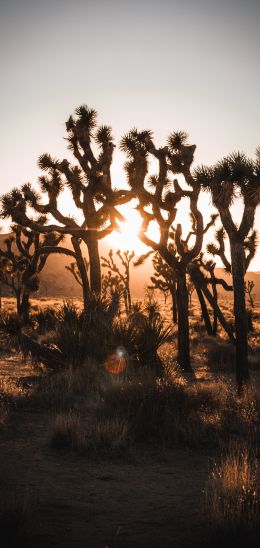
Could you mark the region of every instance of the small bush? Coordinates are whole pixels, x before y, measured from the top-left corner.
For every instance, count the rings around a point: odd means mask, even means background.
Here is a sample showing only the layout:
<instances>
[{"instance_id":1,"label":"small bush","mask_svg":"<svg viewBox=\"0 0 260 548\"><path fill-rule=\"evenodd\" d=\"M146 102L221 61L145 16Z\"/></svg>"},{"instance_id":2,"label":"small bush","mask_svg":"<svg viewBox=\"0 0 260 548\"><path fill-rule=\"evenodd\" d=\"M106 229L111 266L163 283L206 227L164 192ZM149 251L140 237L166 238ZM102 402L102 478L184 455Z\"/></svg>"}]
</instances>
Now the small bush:
<instances>
[{"instance_id":1,"label":"small bush","mask_svg":"<svg viewBox=\"0 0 260 548\"><path fill-rule=\"evenodd\" d=\"M79 451L84 447L84 438L81 433L80 428L80 422L78 414L70 410L71 411L66 412L62 412L57 414L52 421L51 425L50 434L50 446L57 451L62 452L70 451L74 450Z\"/></svg>"},{"instance_id":2,"label":"small bush","mask_svg":"<svg viewBox=\"0 0 260 548\"><path fill-rule=\"evenodd\" d=\"M222 455L217 463L215 463L209 479L206 491L206 505L209 515L213 534L212 545L244 547L249 546L252 548L260 545L258 544L260 529L259 525L260 509L260 497L258 479L258 465L256 457L248 445L235 442L237 443L230 445L226 453Z\"/></svg>"},{"instance_id":3,"label":"small bush","mask_svg":"<svg viewBox=\"0 0 260 548\"><path fill-rule=\"evenodd\" d=\"M245 391L242 397L238 397L232 394L228 399L225 406L224 406L221 418L221 428L224 436L227 433L237 437L239 436L248 439L256 438L258 429L259 402L255 394L252 390L248 389L248 391Z\"/></svg>"},{"instance_id":4,"label":"small bush","mask_svg":"<svg viewBox=\"0 0 260 548\"><path fill-rule=\"evenodd\" d=\"M219 409L223 404L223 392L209 388L189 385L176 379L172 381L151 379L142 382L131 381L111 386L104 395L103 406L100 413L104 417L119 417L128 421L130 434L135 442L157 445L165 444L169 446L180 445L195 447L206 444L212 444L219 428Z\"/></svg>"},{"instance_id":5,"label":"small bush","mask_svg":"<svg viewBox=\"0 0 260 548\"><path fill-rule=\"evenodd\" d=\"M113 418L105 418L97 419L88 429L86 435L86 451L97 458L121 458L128 455L130 447L130 439L127 419Z\"/></svg>"},{"instance_id":6,"label":"small bush","mask_svg":"<svg viewBox=\"0 0 260 548\"><path fill-rule=\"evenodd\" d=\"M92 458L99 459L110 459L126 457L128 455L130 446L129 438L128 425L126 420L115 418L102 418L96 419L91 424L87 424L84 428L81 424L79 415L71 410L67 412L58 413L52 421L49 434L49 446L60 453L73 452L83 455L87 455Z\"/></svg>"},{"instance_id":7,"label":"small bush","mask_svg":"<svg viewBox=\"0 0 260 548\"><path fill-rule=\"evenodd\" d=\"M104 369L98 364L92 360L86 360L81 368L75 370L68 368L55 374L51 374L41 377L26 401L27 405L41 409L50 409L58 411L72 408L76 400L79 401L81 397L86 401L89 395L98 391L102 380L105 375Z\"/></svg>"},{"instance_id":8,"label":"small bush","mask_svg":"<svg viewBox=\"0 0 260 548\"><path fill-rule=\"evenodd\" d=\"M235 348L232 343L217 339L209 339L206 348L207 357L208 361L208 365L211 370L221 372L229 372L234 371L235 367Z\"/></svg>"},{"instance_id":9,"label":"small bush","mask_svg":"<svg viewBox=\"0 0 260 548\"><path fill-rule=\"evenodd\" d=\"M45 310L41 310L37 312L37 313L33 315L33 323L37 325L36 326L37 331L39 334L43 334L47 332L55 330L55 329L57 322L57 318L56 311L52 308L46 308Z\"/></svg>"}]
</instances>

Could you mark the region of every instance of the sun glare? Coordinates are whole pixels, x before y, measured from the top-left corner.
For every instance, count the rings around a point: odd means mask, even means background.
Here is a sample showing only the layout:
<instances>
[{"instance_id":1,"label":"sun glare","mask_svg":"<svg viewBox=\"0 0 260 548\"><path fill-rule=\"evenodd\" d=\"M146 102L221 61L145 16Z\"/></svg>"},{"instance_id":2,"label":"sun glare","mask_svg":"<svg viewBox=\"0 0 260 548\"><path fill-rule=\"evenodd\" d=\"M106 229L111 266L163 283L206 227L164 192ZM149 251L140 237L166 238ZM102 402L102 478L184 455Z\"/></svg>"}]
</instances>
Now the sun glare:
<instances>
[{"instance_id":1,"label":"sun glare","mask_svg":"<svg viewBox=\"0 0 260 548\"><path fill-rule=\"evenodd\" d=\"M142 243L139 237L139 233L141 228L142 219L138 211L129 204L120 210L125 217L125 221L118 222L118 230L115 231L106 238L107 243L114 249L127 250L133 251L137 254L147 253L148 247ZM158 241L159 233L155 223L151 223L148 234L153 240Z\"/></svg>"}]
</instances>

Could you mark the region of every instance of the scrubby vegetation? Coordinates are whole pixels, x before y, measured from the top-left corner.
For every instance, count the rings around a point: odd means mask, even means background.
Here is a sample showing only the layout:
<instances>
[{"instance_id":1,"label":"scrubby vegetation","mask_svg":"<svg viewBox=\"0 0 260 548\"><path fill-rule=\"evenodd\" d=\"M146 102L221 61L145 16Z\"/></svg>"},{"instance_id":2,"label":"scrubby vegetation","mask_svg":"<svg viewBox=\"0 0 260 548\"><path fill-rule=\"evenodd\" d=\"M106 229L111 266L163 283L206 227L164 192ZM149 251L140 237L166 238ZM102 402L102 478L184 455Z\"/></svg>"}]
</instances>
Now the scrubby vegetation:
<instances>
[{"instance_id":1,"label":"scrubby vegetation","mask_svg":"<svg viewBox=\"0 0 260 548\"><path fill-rule=\"evenodd\" d=\"M24 494L7 497L0 508L0 524L10 546L57 546L56 513L66 521L76 508L73 524L81 524L71 541L64 534L58 545L71 546L131 546L126 538L119 542L120 519L113 517L116 530L110 540L93 538L86 528L86 497L90 506L98 491L91 489L94 471L98 481L115 481L111 470L120 471L119 500L126 499L124 484L131 491L130 475L141 469L136 488L136 499L146 487L141 477L160 462L166 475L175 475L170 487L177 490L176 503L187 527L189 507L183 493L187 481L193 490L191 528L200 523L201 531L191 532L180 546L244 545L257 546L259 504L258 465L259 431L259 307L253 296L253 282L245 284L245 273L256 251L257 235L254 229L254 214L259 201L260 156L251 161L242 154L231 154L212 167L192 168L196 146L188 144L188 136L183 132L171 132L165 147L156 148L151 131L132 130L122 138L120 147L127 157L125 167L129 189L112 188L111 171L114 145L111 128L97 125L97 113L82 105L66 123L67 141L78 165L43 154L39 160L41 189L48 203L43 204L35 188L28 184L1 197L1 217L13 219L13 235L7 238L0 252L0 281L14 291L17 311L4 305L0 313L0 361L3 373L0 389L0 428L8 488L21 479L24 468L28 469L25 481L39 490L39 511L35 519L43 533L37 536ZM48 302L43 299L32 304L31 294L39 288L41 271L51 253L69 255L74 261L67 267L82 289L82 299ZM100 258L99 242L125 221L120 206L134 200L141 219L140 238L148 247L148 252L136 259L134 251L118 250ZM130 270L150 258L154 270L142 301L136 301L130 283ZM68 187L82 218L82 222L61 212L58 200L64 186ZM163 509L164 492L157 506L163 525L170 530L176 516L169 496L166 518ZM202 189L210 190L214 208L206 220L199 206ZM188 234L175 220L182 198L187 202L186 214L190 227ZM238 196L244 208L240 226L233 221L230 208ZM229 281L216 275L215 256L221 259L230 277ZM205 250L204 237L220 219L223 226L218 226L213 240ZM158 174L148 174L150 160L158 162ZM158 241L151 238L149 228L153 223L158 227ZM219 285L231 296L222 303L218 290ZM149 542L135 541L138 546L154 546L151 532ZM231 258L226 253L226 235L230 242ZM113 504L113 488L105 505ZM64 234L71 245L64 248ZM49 544L48 526L54 537ZM196 465L201 477L196 484ZM83 255L83 243L87 249L88 257ZM59 475L68 470L66 480ZM94 519L88 507L89 522ZM246 309L245 294L251 307ZM157 495L158 484L150 503ZM172 303L167 304L168 292Z\"/></svg>"}]
</instances>

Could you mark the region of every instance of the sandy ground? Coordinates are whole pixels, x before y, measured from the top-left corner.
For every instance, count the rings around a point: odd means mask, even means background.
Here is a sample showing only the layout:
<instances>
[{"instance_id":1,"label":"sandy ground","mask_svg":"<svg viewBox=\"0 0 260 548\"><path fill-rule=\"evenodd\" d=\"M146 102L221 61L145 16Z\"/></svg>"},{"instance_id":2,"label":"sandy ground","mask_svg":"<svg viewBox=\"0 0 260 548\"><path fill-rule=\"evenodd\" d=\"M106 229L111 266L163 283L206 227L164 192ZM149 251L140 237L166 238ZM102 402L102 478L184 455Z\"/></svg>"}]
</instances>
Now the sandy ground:
<instances>
[{"instance_id":1,"label":"sandy ground","mask_svg":"<svg viewBox=\"0 0 260 548\"><path fill-rule=\"evenodd\" d=\"M159 458L156 454L139 456L134 463L95 463L88 461L86 457L68 456L58 456L47 448L47 438L51 415L20 410L16 412L8 426L4 430L0 439L1 471L0 479L3 491L15 489L16 494L26 494L32 512L31 519L32 526L30 535L32 547L101 548L147 548L192 546L192 537L202 534L203 515L201 510L203 490L207 475L208 457L181 450L163 452ZM7 368L13 380L28 377L31 368L26 364L22 364L19 357L13 356L8 359L1 360L2 372L7 377Z\"/></svg>"},{"instance_id":2,"label":"sandy ground","mask_svg":"<svg viewBox=\"0 0 260 548\"><path fill-rule=\"evenodd\" d=\"M51 413L20 409L12 413L0 436L1 467L0 472L0 493L14 492L26 498L31 515L30 535L25 547L32 548L183 548L201 546L204 535L205 513L203 509L203 493L209 470L210 457L197 452L176 450L138 456L133 462L93 462L82 456L71 455L60 456L50 450L47 443L49 427L52 417ZM9 386L10 390L19 392L35 374L29 363L22 362L20 355L1 352L0 357L1 383ZM8 548L8 540L2 540L1 548Z\"/></svg>"}]
</instances>

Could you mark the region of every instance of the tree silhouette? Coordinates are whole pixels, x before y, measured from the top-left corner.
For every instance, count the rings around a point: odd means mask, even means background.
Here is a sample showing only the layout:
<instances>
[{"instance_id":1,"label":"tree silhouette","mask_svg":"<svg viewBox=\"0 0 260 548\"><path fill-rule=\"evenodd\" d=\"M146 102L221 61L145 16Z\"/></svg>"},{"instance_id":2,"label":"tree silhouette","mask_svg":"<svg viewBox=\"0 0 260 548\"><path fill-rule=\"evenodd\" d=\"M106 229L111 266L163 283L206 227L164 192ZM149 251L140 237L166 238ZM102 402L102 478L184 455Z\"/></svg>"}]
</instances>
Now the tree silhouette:
<instances>
[{"instance_id":1,"label":"tree silhouette","mask_svg":"<svg viewBox=\"0 0 260 548\"><path fill-rule=\"evenodd\" d=\"M198 258L188 265L188 271L191 279L196 289L201 308L202 315L207 332L210 335L215 335L216 323L218 319L220 323L232 342L234 341L233 329L226 320L218 304L217 291L217 285L221 285L226 291L232 291L233 287L227 283L224 279L218 278L213 274L215 265L210 261L206 261L202 253ZM211 322L207 307L206 301L208 302L213 311L213 325L212 327ZM209 272L210 277L206 276ZM211 286L211 291L209 290L209 286Z\"/></svg>"},{"instance_id":2,"label":"tree silhouette","mask_svg":"<svg viewBox=\"0 0 260 548\"><path fill-rule=\"evenodd\" d=\"M126 134L121 141L121 149L129 156L125 166L129 185L138 201L138 210L142 218L142 227L140 233L140 239L160 255L173 270L177 280L178 334L178 361L181 367L187 372L192 371L190 360L188 294L186 277L188 264L199 255L202 245L204 232L213 224L215 216L204 229L203 215L198 208L198 201L201 185L191 174L191 167L196 146L187 144L187 134L183 132L175 132L170 135L166 146L162 148L156 148L152 139L152 132L148 130L139 132L134 128L130 133ZM185 240L182 236L182 224L172 227L176 216L178 202L185 197L189 199L190 212L192 219L192 230ZM147 177L149 156L156 159L159 165L158 174ZM160 232L160 238L158 243L149 236L148 229L152 221L156 222ZM171 180L168 175L182 174L189 189L182 188L177 179ZM193 239L193 243L189 242Z\"/></svg>"},{"instance_id":3,"label":"tree silhouette","mask_svg":"<svg viewBox=\"0 0 260 548\"><path fill-rule=\"evenodd\" d=\"M247 280L245 283L245 291L248 296L249 303L251 308L253 309L254 307L254 297L253 293L252 293L255 286L255 284L253 280Z\"/></svg>"},{"instance_id":4,"label":"tree silhouette","mask_svg":"<svg viewBox=\"0 0 260 548\"><path fill-rule=\"evenodd\" d=\"M130 265L135 255L135 252L127 250L123 252L117 250L116 254L118 257L125 272L122 272L116 262L115 262L112 249L109 250L108 258L104 257L101 257L102 261L102 267L110 270L108 271L115 274L114 278L111 274L108 278L103 279L106 284L113 282L119 289L121 288L123 294L126 312L129 313L131 310L132 304L130 286Z\"/></svg>"},{"instance_id":5,"label":"tree silhouette","mask_svg":"<svg viewBox=\"0 0 260 548\"><path fill-rule=\"evenodd\" d=\"M72 262L68 265L65 266L65 269L69 271L72 275L78 284L82 287L83 287L83 284L81 274L78 265L77 261L73 261L75 262ZM85 271L88 272L89 268L89 263L86 258L83 258L84 263L85 267Z\"/></svg>"},{"instance_id":6,"label":"tree silhouette","mask_svg":"<svg viewBox=\"0 0 260 548\"><path fill-rule=\"evenodd\" d=\"M172 301L172 315L173 323L177 323L178 314L177 311L177 302L176 295L177 287L177 282L174 270L164 261L159 253L155 253L152 260L154 270L154 274L150 277L152 284L151 288L160 290L164 295L170 293Z\"/></svg>"},{"instance_id":7,"label":"tree silhouette","mask_svg":"<svg viewBox=\"0 0 260 548\"><path fill-rule=\"evenodd\" d=\"M72 251L63 247L58 247L64 237L51 232L40 238L39 233L28 229L23 229L16 225L13 225L11 235L4 240L4 248L0 250L0 278L1 282L11 288L16 297L17 312L23 321L28 321L29 309L29 300L31 292L39 290L39 275L46 263L48 256L52 253L60 253L68 255L75 255ZM40 221L44 224L44 218Z\"/></svg>"},{"instance_id":8,"label":"tree silhouette","mask_svg":"<svg viewBox=\"0 0 260 548\"><path fill-rule=\"evenodd\" d=\"M229 238L231 257L231 270L233 279L236 344L236 374L238 390L240 392L249 379L247 329L247 317L245 301L244 275L254 252L255 233L253 230L256 207L260 202L260 150L258 150L255 162L249 159L244 154L236 153L229 155L212 167L203 166L194 172L194 177L198 183L211 192L213 203L219 212L222 224ZM238 196L243 201L243 214L238 227L232 216L231 207ZM248 256L245 255L248 248Z\"/></svg>"},{"instance_id":9,"label":"tree silhouette","mask_svg":"<svg viewBox=\"0 0 260 548\"><path fill-rule=\"evenodd\" d=\"M84 105L76 109L74 117L70 116L66 124L69 147L79 165L73 165L66 159L60 161L53 158L48 154L43 154L39 159L39 167L45 172L39 179L42 194L46 195L47 201L42 204L40 197L30 184L26 184L19 190L15 189L2 198L2 217L11 217L13 221L22 226L27 227L44 234L55 231L60 234L70 234L83 287L84 304L87 306L90 291L101 293L101 273L99 251L99 240L109 234L117 225L117 220L124 220L122 214L117 210L116 206L126 203L131 197L129 191L112 189L111 172L114 145L110 126L97 126L97 112ZM80 222L71 216L64 215L60 209L57 199L65 186L69 188L75 205L79 212ZM50 214L55 224L43 225L39 220L35 221L28 208L32 208L38 213L46 215ZM82 241L87 245L90 267L90 279L89 281L80 247ZM98 147L98 154L93 154L94 146Z\"/></svg>"}]
</instances>

